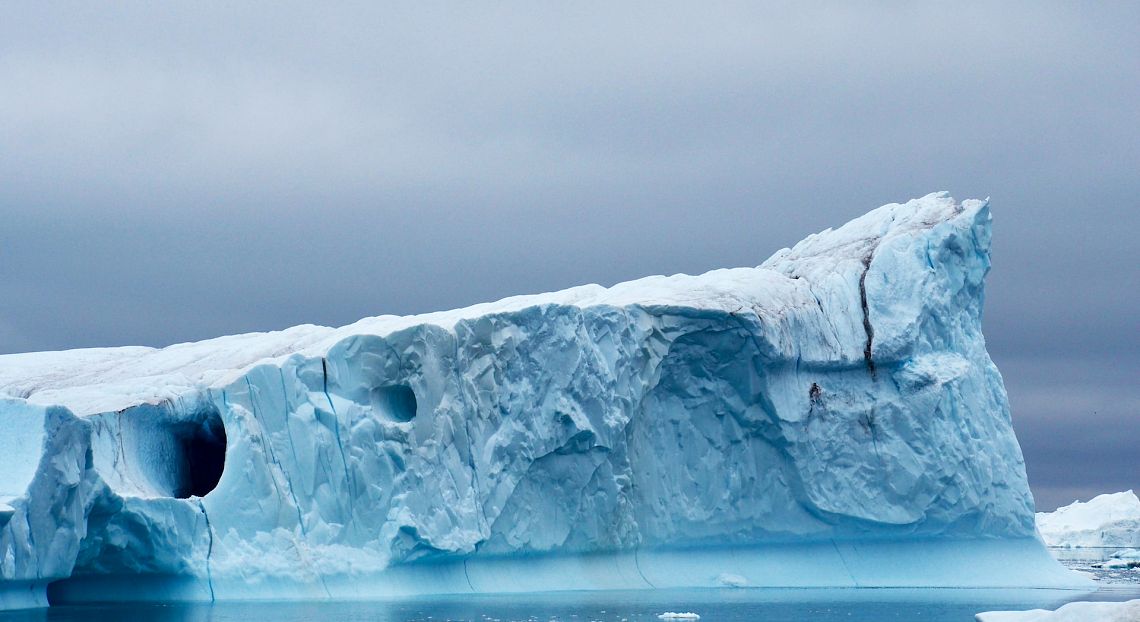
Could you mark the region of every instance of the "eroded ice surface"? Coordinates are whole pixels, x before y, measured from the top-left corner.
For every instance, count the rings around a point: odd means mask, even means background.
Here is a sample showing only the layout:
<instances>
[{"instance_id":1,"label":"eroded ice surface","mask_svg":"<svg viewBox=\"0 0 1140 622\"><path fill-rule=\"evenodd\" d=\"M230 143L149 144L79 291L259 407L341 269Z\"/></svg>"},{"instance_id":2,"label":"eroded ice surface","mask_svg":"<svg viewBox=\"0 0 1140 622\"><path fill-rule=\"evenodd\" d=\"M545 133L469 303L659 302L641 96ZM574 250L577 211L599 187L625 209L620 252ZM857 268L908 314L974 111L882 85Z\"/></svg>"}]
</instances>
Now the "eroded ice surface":
<instances>
[{"instance_id":1,"label":"eroded ice surface","mask_svg":"<svg viewBox=\"0 0 1140 622\"><path fill-rule=\"evenodd\" d=\"M369 318L342 328L306 326L162 348L112 348L0 356L0 557L1 601L8 606L42 603L48 582L54 599L366 598L419 593L722 586L724 576L746 586L1086 586L1088 581L1061 568L1036 540L1031 498L1000 375L985 350L981 329L983 281L989 267L990 215L987 203L935 195L882 208L778 252L759 267L641 279L607 288L591 285L422 316Z\"/></svg>"},{"instance_id":2,"label":"eroded ice surface","mask_svg":"<svg viewBox=\"0 0 1140 622\"><path fill-rule=\"evenodd\" d=\"M1036 514L1037 527L1048 546L1063 547L1140 547L1140 499L1131 489L1124 492L1100 495L1086 502L1077 501L1070 505L1059 508L1053 512Z\"/></svg>"}]
</instances>

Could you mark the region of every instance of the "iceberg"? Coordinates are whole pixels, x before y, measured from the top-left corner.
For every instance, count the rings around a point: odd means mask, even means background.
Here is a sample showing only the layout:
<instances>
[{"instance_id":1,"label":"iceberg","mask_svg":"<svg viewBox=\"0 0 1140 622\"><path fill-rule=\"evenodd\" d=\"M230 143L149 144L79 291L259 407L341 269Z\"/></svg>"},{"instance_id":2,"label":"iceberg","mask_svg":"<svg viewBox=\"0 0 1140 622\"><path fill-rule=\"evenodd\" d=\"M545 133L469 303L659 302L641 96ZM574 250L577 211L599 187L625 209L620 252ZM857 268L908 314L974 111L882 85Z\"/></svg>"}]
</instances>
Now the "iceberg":
<instances>
[{"instance_id":1,"label":"iceberg","mask_svg":"<svg viewBox=\"0 0 1140 622\"><path fill-rule=\"evenodd\" d=\"M1124 492L1098 495L1087 502L1078 501L1048 513L1036 513L1036 522L1041 535L1047 545L1052 547L1075 548L1081 547L1102 548L1121 547L1140 548L1140 499L1131 489Z\"/></svg>"},{"instance_id":2,"label":"iceberg","mask_svg":"<svg viewBox=\"0 0 1140 622\"><path fill-rule=\"evenodd\" d=\"M981 328L984 279L990 267L991 216L988 203L938 194L886 206L778 252L759 266L636 280L608 288L592 285L410 317L378 316L336 329L310 325L160 348L128 347L0 355L0 608L112 600L157 600L388 598L414 594L725 586L772 587L1088 587L1091 582L1054 562L1036 535L1033 506L1001 376L986 351Z\"/></svg>"}]
</instances>

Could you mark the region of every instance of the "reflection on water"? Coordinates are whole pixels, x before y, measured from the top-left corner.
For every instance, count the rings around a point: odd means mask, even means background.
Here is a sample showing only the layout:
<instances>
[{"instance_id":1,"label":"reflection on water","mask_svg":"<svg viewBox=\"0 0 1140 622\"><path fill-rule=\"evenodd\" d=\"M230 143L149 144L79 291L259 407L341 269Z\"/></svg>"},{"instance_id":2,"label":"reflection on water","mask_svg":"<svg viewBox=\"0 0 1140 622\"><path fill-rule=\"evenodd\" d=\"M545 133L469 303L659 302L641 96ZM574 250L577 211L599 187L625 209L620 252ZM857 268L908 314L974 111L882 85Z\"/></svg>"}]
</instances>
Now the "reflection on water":
<instances>
[{"instance_id":1,"label":"reflection on water","mask_svg":"<svg viewBox=\"0 0 1140 622\"><path fill-rule=\"evenodd\" d=\"M658 622L657 615L665 611L692 611L701 615L701 622L734 622L833 621L858 622L883 621L972 622L975 612L1006 609L1053 608L1071 600L1140 598L1140 585L1130 591L1087 593L1045 590L897 590L893 589L707 590L617 592L569 592L542 594L427 597L394 602L278 603L256 602L222 603L214 605L155 605L71 606L0 614L0 622L104 622L124 620L135 622L218 622L260 620L279 622L442 622L446 621L495 622L521 621L532 622Z\"/></svg>"}]
</instances>

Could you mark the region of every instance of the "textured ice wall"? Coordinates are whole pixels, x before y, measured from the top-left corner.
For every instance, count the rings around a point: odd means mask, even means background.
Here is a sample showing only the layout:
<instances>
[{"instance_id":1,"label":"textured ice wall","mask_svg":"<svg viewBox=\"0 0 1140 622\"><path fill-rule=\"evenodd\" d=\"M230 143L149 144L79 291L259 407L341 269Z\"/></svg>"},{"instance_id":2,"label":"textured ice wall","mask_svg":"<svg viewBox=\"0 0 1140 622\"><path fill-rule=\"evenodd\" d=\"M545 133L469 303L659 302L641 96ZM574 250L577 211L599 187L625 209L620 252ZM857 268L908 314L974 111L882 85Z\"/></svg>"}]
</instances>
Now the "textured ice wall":
<instances>
[{"instance_id":1,"label":"textured ice wall","mask_svg":"<svg viewBox=\"0 0 1140 622\"><path fill-rule=\"evenodd\" d=\"M1058 508L1053 512L1036 514L1036 523L1044 542L1051 547L1122 547L1135 548L1140 547L1140 498L1131 490L1122 492L1098 495L1087 502L1076 501L1070 505Z\"/></svg>"},{"instance_id":2,"label":"textured ice wall","mask_svg":"<svg viewBox=\"0 0 1140 622\"><path fill-rule=\"evenodd\" d=\"M724 575L746 585L1073 585L1081 583L1052 562L1035 538L1033 506L1000 375L986 352L981 331L983 280L989 268L990 216L987 204L939 195L885 207L777 253L760 267L642 279L605 289L594 285L424 316L372 318L338 329L310 326L165 348L125 348L0 356L0 419L20 434L3 438L19 450L0 456L0 474L17 473L0 491L0 570L9 606L41 602L47 581L56 600L115 598L359 597L418 592L718 585Z\"/></svg>"}]
</instances>

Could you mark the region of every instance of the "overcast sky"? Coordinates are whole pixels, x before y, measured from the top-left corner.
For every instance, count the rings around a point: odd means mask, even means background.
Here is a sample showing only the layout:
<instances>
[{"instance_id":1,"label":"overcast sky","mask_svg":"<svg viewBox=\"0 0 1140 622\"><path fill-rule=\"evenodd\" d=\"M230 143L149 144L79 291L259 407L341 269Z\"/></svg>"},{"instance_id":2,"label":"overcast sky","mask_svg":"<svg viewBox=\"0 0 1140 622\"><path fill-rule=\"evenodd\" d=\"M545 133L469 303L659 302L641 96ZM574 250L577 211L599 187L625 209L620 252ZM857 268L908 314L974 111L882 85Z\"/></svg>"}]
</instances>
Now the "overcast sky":
<instances>
[{"instance_id":1,"label":"overcast sky","mask_svg":"<svg viewBox=\"0 0 1140 622\"><path fill-rule=\"evenodd\" d=\"M589 282L609 284L639 276L758 264L777 249L883 204L948 189L959 199L992 197L996 231L984 322L991 354L1004 373L1039 509L1100 493L1140 487L1140 326L1140 112L1140 3L1029 3L947 8L845 3L826 9L742 5L553 3L358 6L149 3L6 4L0 12L0 352L131 344L157 345L306 323L341 325L369 315L428 311Z\"/></svg>"}]
</instances>

